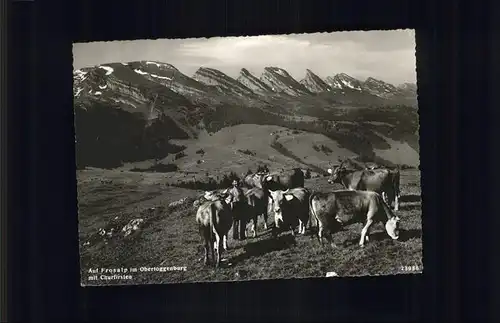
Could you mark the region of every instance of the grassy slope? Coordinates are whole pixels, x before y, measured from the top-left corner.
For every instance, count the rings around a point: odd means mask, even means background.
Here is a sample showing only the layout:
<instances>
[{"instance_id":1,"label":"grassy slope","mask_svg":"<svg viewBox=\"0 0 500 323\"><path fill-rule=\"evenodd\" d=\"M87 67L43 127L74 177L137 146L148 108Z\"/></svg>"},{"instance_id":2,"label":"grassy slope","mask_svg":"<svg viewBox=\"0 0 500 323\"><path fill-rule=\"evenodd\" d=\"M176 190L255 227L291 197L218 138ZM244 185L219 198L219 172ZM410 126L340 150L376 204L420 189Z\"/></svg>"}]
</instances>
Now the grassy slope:
<instances>
[{"instance_id":1,"label":"grassy slope","mask_svg":"<svg viewBox=\"0 0 500 323\"><path fill-rule=\"evenodd\" d=\"M400 266L421 265L422 249L421 227L420 172L413 170L402 171L401 181L403 203L398 214L402 219L402 242L393 243L384 233L380 223L373 227L370 243L362 250L356 245L362 224L355 224L334 236L337 243L343 245L337 249L320 248L317 241L308 236L296 238L297 246L293 246L293 239L287 232L276 241L272 241L268 232L264 232L261 223L258 238L236 243L229 238L229 251L222 256L228 259L224 267L217 271L204 267L199 259L203 255L200 238L194 220L194 210L189 199L179 207L169 209L167 204L185 197L192 198L200 192L163 186L169 177L164 174L146 174L115 171L87 170L78 172L79 194L81 259L83 283L87 284L86 280L88 268L101 267L116 268L122 266L187 266L187 271L136 274L133 281L114 281L123 284L189 282L218 280L323 277L327 271L334 271L341 276L401 273ZM97 229L114 227L119 231L129 220L140 217L145 219L145 224L137 234L124 238L119 235L105 240L97 234ZM306 181L306 187L321 190L332 189L324 177ZM96 282L101 285L106 284L105 280ZM147 210L151 207L156 207L152 212Z\"/></svg>"},{"instance_id":2,"label":"grassy slope","mask_svg":"<svg viewBox=\"0 0 500 323\"><path fill-rule=\"evenodd\" d=\"M234 170L238 174L246 172L248 168L254 169L258 163L267 163L271 169L278 169L284 167L292 167L311 168L318 167L323 170L327 168L330 161L336 163L338 158L357 155L352 151L342 147L334 140L329 138L324 135L302 131L294 131L283 127L267 125L244 124L225 128L213 134L201 133L198 139L182 140L171 140L172 143L188 147L182 152L187 156L175 160L174 155L167 156L162 163L174 163L178 165L181 172L196 173L203 177L207 172L211 175L220 175ZM418 166L418 154L410 146L403 144L398 145L387 139L393 145L392 149L384 150L377 150L378 155L390 161ZM128 164L120 169L129 169L133 167L146 168L151 165L151 160L140 163ZM314 150L313 145L319 146L323 145L331 149L331 153ZM282 153L271 146L275 142L280 143L287 151ZM249 155L242 152L247 149L256 155ZM173 173L168 176L175 178L183 175ZM201 149L205 151L203 155L196 152ZM402 145L406 150L398 150ZM203 161L198 165L197 160Z\"/></svg>"}]
</instances>

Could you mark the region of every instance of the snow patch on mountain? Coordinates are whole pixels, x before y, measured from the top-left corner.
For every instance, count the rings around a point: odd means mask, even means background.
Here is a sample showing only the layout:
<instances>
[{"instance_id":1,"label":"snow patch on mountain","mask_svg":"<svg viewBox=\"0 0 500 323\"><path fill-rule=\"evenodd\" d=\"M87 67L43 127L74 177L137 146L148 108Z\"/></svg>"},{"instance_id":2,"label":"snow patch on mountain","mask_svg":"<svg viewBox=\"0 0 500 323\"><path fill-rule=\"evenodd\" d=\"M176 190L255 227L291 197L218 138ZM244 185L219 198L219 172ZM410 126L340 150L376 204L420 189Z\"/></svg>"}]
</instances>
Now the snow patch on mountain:
<instances>
[{"instance_id":1,"label":"snow patch on mountain","mask_svg":"<svg viewBox=\"0 0 500 323\"><path fill-rule=\"evenodd\" d=\"M370 77L363 83L363 88L370 93L377 96L381 97L385 97L396 94L399 92L397 88L393 85L380 80L375 79L375 78Z\"/></svg>"},{"instance_id":2,"label":"snow patch on mountain","mask_svg":"<svg viewBox=\"0 0 500 323\"><path fill-rule=\"evenodd\" d=\"M163 76L156 75L154 74L150 74L151 77L159 79L172 80L171 78Z\"/></svg>"},{"instance_id":3,"label":"snow patch on mountain","mask_svg":"<svg viewBox=\"0 0 500 323\"><path fill-rule=\"evenodd\" d=\"M362 82L344 73L339 73L341 74L337 74L332 77L327 77L325 82L333 88L340 89L349 89L358 91L362 91Z\"/></svg>"},{"instance_id":4,"label":"snow patch on mountain","mask_svg":"<svg viewBox=\"0 0 500 323\"><path fill-rule=\"evenodd\" d=\"M109 74L113 73L114 69L113 68L108 66L100 65L101 66L97 66L100 68L106 70L106 74L104 75L111 75Z\"/></svg>"},{"instance_id":5,"label":"snow patch on mountain","mask_svg":"<svg viewBox=\"0 0 500 323\"><path fill-rule=\"evenodd\" d=\"M136 74L145 75L149 73L143 71L139 69L134 69L134 72L138 73Z\"/></svg>"}]
</instances>

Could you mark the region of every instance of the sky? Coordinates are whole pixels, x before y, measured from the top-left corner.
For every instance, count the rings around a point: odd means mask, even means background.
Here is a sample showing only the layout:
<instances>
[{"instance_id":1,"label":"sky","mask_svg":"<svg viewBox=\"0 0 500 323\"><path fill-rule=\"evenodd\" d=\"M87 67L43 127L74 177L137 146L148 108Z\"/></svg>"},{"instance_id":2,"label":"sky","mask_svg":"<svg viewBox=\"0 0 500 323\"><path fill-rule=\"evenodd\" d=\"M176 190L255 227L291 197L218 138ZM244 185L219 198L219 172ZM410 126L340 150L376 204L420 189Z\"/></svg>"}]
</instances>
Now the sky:
<instances>
[{"instance_id":1,"label":"sky","mask_svg":"<svg viewBox=\"0 0 500 323\"><path fill-rule=\"evenodd\" d=\"M192 76L199 67L215 68L232 77L237 77L241 69L245 68L259 77L265 67L272 66L285 69L297 80L301 80L309 69L322 78L340 73L345 73L362 80L372 77L394 84L400 84L406 82L416 82L415 31L407 28L406 30L379 31L358 31L323 33L255 36L247 37L225 37L145 40L73 43L74 69L108 63L138 61L142 60L168 63L173 65L186 75Z\"/></svg>"}]
</instances>

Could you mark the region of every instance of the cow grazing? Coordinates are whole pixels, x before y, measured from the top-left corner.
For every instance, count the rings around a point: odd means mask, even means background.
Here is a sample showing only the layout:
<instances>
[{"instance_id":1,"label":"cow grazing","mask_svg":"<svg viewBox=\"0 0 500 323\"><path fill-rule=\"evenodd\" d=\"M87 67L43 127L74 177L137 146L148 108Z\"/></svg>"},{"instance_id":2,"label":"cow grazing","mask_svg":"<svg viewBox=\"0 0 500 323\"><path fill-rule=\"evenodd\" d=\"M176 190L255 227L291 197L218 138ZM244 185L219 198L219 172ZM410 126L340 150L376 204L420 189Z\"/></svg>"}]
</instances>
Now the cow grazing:
<instances>
[{"instance_id":1,"label":"cow grazing","mask_svg":"<svg viewBox=\"0 0 500 323\"><path fill-rule=\"evenodd\" d=\"M269 191L272 203L272 208L274 212L275 224L276 229L285 228L290 228L293 236L294 234L295 236L294 229L298 221L299 227L299 234L305 234L305 229L309 219L309 201L310 191L305 188L296 188L292 189L289 189L285 191L279 190L273 191Z\"/></svg>"},{"instance_id":2,"label":"cow grazing","mask_svg":"<svg viewBox=\"0 0 500 323\"><path fill-rule=\"evenodd\" d=\"M324 236L334 246L332 236L332 232L336 232L343 226L358 222L366 223L361 232L359 244L362 248L368 239L370 228L374 222L382 222L388 235L395 240L399 238L399 218L395 216L379 194L372 191L342 190L325 193L323 192L316 192L311 194L309 200L309 206L311 211L311 215L315 218L318 224L318 238L322 246L323 244L322 237Z\"/></svg>"},{"instance_id":3,"label":"cow grazing","mask_svg":"<svg viewBox=\"0 0 500 323\"><path fill-rule=\"evenodd\" d=\"M231 213L228 205L223 200L215 199L216 200L204 202L200 205L196 214L196 221L198 225L200 234L204 242L204 262L206 266L208 263L208 255L210 249L216 268L220 264L222 248L227 251L227 235L231 227L232 221Z\"/></svg>"},{"instance_id":4,"label":"cow grazing","mask_svg":"<svg viewBox=\"0 0 500 323\"><path fill-rule=\"evenodd\" d=\"M264 228L267 229L268 214L269 192L260 188L255 187L248 190L245 194L249 208L248 212L250 212L249 216L252 220L253 225L252 226L253 236L255 239L257 232L256 233L257 228L258 220L259 215L262 215L264 219Z\"/></svg>"},{"instance_id":5,"label":"cow grazing","mask_svg":"<svg viewBox=\"0 0 500 323\"><path fill-rule=\"evenodd\" d=\"M341 165L332 170L331 168L327 170L331 175L328 181L330 183L341 183L345 189L353 190L374 191L382 195L383 200L390 205L391 205L394 200L394 209L399 211L399 200L400 194L399 187L400 175L399 170L390 170L385 168L370 170L354 170L346 169L341 163Z\"/></svg>"},{"instance_id":6,"label":"cow grazing","mask_svg":"<svg viewBox=\"0 0 500 323\"><path fill-rule=\"evenodd\" d=\"M304 187L304 174L300 168L293 168L295 169L282 171L277 174L270 174L265 177L264 180L266 184L266 188L272 190L283 190L295 188Z\"/></svg>"}]
</instances>

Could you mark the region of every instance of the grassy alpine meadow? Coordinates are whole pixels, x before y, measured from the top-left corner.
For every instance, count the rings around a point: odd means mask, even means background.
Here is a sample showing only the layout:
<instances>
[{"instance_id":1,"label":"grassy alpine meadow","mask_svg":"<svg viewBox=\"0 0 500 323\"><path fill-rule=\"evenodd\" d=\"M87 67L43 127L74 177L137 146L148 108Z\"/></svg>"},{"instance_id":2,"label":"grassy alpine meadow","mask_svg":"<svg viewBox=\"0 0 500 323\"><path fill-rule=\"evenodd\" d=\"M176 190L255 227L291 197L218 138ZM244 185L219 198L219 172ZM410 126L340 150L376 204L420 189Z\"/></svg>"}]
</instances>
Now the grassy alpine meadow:
<instances>
[{"instance_id":1,"label":"grassy alpine meadow","mask_svg":"<svg viewBox=\"0 0 500 323\"><path fill-rule=\"evenodd\" d=\"M271 237L270 229L264 230L261 217L256 238L251 237L249 223L246 241L232 241L231 230L228 235L228 251L222 253L223 261L219 270L203 264L203 242L197 227L193 202L203 191L181 188L167 185L172 174L135 172L120 170L89 169L78 171L79 228L81 263L81 285L109 285L152 284L298 278L325 277L330 271L339 276L385 275L422 272L423 268L422 261L422 238L420 184L420 171L412 169L401 170L401 195L400 210L395 212L401 219L401 236L399 241L394 241L388 237L381 222L372 226L370 240L362 249L358 245L362 224L353 224L332 235L338 248L333 248L326 244L322 248L314 235L315 228L308 228L305 235L292 236L290 232L283 232L276 240ZM314 191L327 191L340 188L327 183L327 177L318 177L306 180L305 186ZM273 216L269 215L268 223L273 222Z\"/></svg>"}]
</instances>

